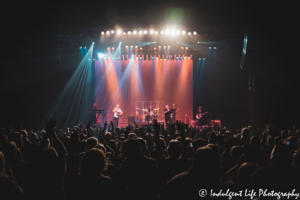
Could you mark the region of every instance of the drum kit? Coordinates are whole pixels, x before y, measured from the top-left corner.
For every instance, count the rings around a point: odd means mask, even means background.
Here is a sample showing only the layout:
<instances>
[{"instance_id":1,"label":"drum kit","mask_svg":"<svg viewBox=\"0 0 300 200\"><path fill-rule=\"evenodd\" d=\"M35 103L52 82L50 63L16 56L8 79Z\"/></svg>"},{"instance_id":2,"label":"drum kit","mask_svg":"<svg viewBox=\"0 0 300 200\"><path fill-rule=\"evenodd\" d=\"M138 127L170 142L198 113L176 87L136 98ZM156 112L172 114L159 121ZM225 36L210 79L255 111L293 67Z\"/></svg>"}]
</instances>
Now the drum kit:
<instances>
[{"instance_id":1,"label":"drum kit","mask_svg":"<svg viewBox=\"0 0 300 200\"><path fill-rule=\"evenodd\" d=\"M136 108L136 113L138 117L138 120L141 120L141 118L143 122L148 122L153 120L154 119L158 119L158 110L161 108L157 108L151 109L153 108L146 109Z\"/></svg>"}]
</instances>

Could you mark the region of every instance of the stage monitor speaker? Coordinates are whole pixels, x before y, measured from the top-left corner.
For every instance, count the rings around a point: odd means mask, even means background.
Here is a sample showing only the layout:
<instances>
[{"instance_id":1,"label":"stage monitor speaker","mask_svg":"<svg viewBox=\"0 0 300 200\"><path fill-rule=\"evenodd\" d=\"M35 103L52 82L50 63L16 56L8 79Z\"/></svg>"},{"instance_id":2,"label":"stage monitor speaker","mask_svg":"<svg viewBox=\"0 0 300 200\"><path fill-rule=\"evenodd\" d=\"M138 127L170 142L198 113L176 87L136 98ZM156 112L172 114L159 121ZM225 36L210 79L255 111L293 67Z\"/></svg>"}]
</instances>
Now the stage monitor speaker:
<instances>
[{"instance_id":1,"label":"stage monitor speaker","mask_svg":"<svg viewBox=\"0 0 300 200\"><path fill-rule=\"evenodd\" d=\"M199 121L197 120L191 120L191 123L192 127L198 127L199 125Z\"/></svg>"},{"instance_id":2,"label":"stage monitor speaker","mask_svg":"<svg viewBox=\"0 0 300 200\"><path fill-rule=\"evenodd\" d=\"M128 116L128 126L133 125L133 123L135 120L135 116Z\"/></svg>"},{"instance_id":3,"label":"stage monitor speaker","mask_svg":"<svg viewBox=\"0 0 300 200\"><path fill-rule=\"evenodd\" d=\"M214 127L217 123L221 129L221 120L211 120L211 127Z\"/></svg>"}]
</instances>

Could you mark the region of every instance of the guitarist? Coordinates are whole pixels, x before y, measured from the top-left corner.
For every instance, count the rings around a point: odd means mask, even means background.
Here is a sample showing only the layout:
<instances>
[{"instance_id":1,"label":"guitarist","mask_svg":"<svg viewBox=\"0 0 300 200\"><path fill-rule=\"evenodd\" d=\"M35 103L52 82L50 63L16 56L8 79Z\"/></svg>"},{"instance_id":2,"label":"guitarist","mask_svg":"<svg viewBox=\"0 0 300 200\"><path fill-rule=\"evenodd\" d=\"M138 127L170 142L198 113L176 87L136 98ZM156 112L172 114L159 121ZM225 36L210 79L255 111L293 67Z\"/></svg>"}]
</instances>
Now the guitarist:
<instances>
[{"instance_id":1,"label":"guitarist","mask_svg":"<svg viewBox=\"0 0 300 200\"><path fill-rule=\"evenodd\" d=\"M171 116L170 114L171 119L171 123L175 122L176 120L176 114L179 109L180 108L177 109L175 104L173 104L171 110L170 108Z\"/></svg>"},{"instance_id":2,"label":"guitarist","mask_svg":"<svg viewBox=\"0 0 300 200\"><path fill-rule=\"evenodd\" d=\"M206 111L207 112L202 112L201 106L200 105L196 115L196 119L200 120L199 121L199 126L205 125L204 124L203 115L204 115L208 112Z\"/></svg>"},{"instance_id":3,"label":"guitarist","mask_svg":"<svg viewBox=\"0 0 300 200\"><path fill-rule=\"evenodd\" d=\"M115 108L114 108L112 112L114 113L114 127L118 127L119 118L121 117L123 113L121 109L119 108L119 104L117 104Z\"/></svg>"}]
</instances>

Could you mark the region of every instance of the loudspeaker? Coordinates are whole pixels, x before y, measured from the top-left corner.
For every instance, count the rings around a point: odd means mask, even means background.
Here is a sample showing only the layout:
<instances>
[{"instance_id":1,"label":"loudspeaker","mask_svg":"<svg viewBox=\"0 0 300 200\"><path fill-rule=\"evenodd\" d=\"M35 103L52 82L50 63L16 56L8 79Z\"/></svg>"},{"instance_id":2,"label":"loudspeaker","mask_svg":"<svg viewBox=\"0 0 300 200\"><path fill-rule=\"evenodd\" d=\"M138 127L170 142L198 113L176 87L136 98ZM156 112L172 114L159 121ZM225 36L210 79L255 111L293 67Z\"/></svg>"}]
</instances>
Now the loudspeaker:
<instances>
[{"instance_id":1,"label":"loudspeaker","mask_svg":"<svg viewBox=\"0 0 300 200\"><path fill-rule=\"evenodd\" d=\"M198 127L199 125L199 121L197 120L191 120L191 123L192 127Z\"/></svg>"},{"instance_id":2,"label":"loudspeaker","mask_svg":"<svg viewBox=\"0 0 300 200\"><path fill-rule=\"evenodd\" d=\"M135 116L128 116L128 126L133 125L133 123L135 120Z\"/></svg>"},{"instance_id":3,"label":"loudspeaker","mask_svg":"<svg viewBox=\"0 0 300 200\"><path fill-rule=\"evenodd\" d=\"M214 127L214 125L218 124L221 129L221 120L211 120L211 127Z\"/></svg>"}]
</instances>

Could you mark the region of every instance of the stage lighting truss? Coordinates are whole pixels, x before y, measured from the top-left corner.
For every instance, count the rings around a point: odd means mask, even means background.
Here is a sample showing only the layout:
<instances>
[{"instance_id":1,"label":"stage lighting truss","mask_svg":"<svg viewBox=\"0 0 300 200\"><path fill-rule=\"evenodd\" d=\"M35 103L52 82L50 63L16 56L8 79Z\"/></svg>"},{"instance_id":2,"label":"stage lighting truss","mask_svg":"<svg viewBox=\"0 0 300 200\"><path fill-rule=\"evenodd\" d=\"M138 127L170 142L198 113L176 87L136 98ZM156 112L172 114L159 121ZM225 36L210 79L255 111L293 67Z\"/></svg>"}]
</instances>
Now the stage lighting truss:
<instances>
[{"instance_id":1,"label":"stage lighting truss","mask_svg":"<svg viewBox=\"0 0 300 200\"><path fill-rule=\"evenodd\" d=\"M157 31L158 30L149 29L151 30L142 30L136 31L138 30L123 31L119 29L120 30L113 30L101 31L101 35L114 35L114 34L122 36L121 35L125 36L128 35L166 35L164 36L172 35L176 36L182 35L186 35L193 36L197 35L197 32L195 31L191 31L187 32L184 30L174 30L176 29L169 30L169 29Z\"/></svg>"}]
</instances>

